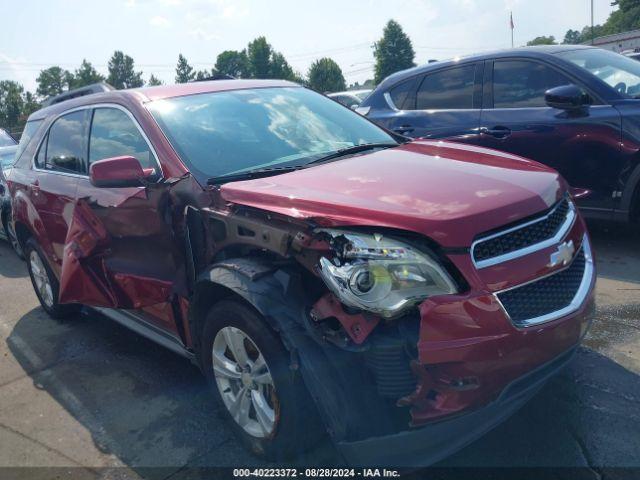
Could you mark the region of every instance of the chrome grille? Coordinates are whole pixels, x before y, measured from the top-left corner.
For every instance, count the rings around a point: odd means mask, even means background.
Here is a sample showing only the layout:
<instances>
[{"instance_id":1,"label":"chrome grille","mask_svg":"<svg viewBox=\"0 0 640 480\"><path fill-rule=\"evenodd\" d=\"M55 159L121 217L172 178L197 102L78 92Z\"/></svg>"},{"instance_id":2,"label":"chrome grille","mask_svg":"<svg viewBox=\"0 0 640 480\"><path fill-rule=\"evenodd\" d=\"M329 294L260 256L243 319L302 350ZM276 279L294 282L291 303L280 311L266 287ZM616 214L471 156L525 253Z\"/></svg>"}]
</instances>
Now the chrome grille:
<instances>
[{"instance_id":1,"label":"chrome grille","mask_svg":"<svg viewBox=\"0 0 640 480\"><path fill-rule=\"evenodd\" d=\"M575 220L575 208L566 196L546 213L534 219L500 232L482 237L474 242L472 246L472 254L475 265L480 269L519 257L547 247L558 241L565 236Z\"/></svg>"},{"instance_id":2,"label":"chrome grille","mask_svg":"<svg viewBox=\"0 0 640 480\"><path fill-rule=\"evenodd\" d=\"M593 262L587 237L585 236L580 250L575 256L570 265L561 271L526 284L495 294L516 327L525 327L553 320L568 314L580 307L588 291L593 275Z\"/></svg>"}]
</instances>

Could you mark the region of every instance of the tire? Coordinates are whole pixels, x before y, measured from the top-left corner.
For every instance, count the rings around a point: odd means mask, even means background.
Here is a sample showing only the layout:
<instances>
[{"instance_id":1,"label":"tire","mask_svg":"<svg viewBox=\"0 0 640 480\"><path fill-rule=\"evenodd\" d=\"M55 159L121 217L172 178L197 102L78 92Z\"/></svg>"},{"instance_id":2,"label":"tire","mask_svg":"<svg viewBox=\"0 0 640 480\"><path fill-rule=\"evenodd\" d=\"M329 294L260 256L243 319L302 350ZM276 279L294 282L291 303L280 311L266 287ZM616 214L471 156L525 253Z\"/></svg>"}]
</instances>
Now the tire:
<instances>
[{"instance_id":1,"label":"tire","mask_svg":"<svg viewBox=\"0 0 640 480\"><path fill-rule=\"evenodd\" d=\"M81 307L80 305L63 305L58 303L59 284L46 259L41 250L33 238L29 238L25 245L25 257L30 278L35 292L42 307L51 318L58 319L63 319L71 316L77 313Z\"/></svg>"},{"instance_id":2,"label":"tire","mask_svg":"<svg viewBox=\"0 0 640 480\"><path fill-rule=\"evenodd\" d=\"M298 373L289 368L290 355L275 332L270 329L262 317L250 307L239 301L225 300L213 306L208 313L203 331L202 346L200 357L205 375L212 391L234 432L246 448L260 457L274 461L282 460L309 449L316 445L322 436L323 431L314 404ZM232 344L235 352L240 344L244 351L239 357L248 356L247 367L242 374L238 372L238 363L228 344ZM245 400L238 400L244 388ZM216 360L216 373L213 363L215 349ZM234 407L237 412L235 418L231 411Z\"/></svg>"}]
</instances>

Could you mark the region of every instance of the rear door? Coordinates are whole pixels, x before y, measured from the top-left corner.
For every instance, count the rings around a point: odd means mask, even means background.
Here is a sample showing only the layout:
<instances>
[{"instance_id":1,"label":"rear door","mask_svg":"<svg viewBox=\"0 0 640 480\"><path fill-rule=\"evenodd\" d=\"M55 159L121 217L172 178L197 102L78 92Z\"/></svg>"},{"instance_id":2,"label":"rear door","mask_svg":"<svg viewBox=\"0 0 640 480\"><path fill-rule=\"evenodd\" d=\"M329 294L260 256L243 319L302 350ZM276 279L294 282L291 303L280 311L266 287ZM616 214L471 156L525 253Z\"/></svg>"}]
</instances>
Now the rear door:
<instances>
[{"instance_id":1,"label":"rear door","mask_svg":"<svg viewBox=\"0 0 640 480\"><path fill-rule=\"evenodd\" d=\"M580 201L580 206L606 217L610 214L615 204L614 193L619 172L624 162L620 146L621 116L615 107L600 102L593 96L593 104L581 112L573 113L548 107L544 97L546 90L560 85L575 84L585 89L579 81L555 66L538 60L513 58L486 63L484 107L481 114L481 145L523 156L551 166L560 172L572 187L587 188L593 192L590 196Z\"/></svg>"},{"instance_id":2,"label":"rear door","mask_svg":"<svg viewBox=\"0 0 640 480\"><path fill-rule=\"evenodd\" d=\"M395 111L387 120L385 127L398 133L416 138L421 137L429 138L462 137L477 134L480 118L483 61L450 67L428 73L398 84L385 94L387 101Z\"/></svg>"},{"instance_id":3,"label":"rear door","mask_svg":"<svg viewBox=\"0 0 640 480\"><path fill-rule=\"evenodd\" d=\"M46 234L41 246L54 271L59 275L61 267L65 241L71 221L78 181L86 174L86 134L88 126L87 111L81 110L61 115L52 124L40 144L35 156L32 170L25 186L26 192L42 223L36 227Z\"/></svg>"},{"instance_id":4,"label":"rear door","mask_svg":"<svg viewBox=\"0 0 640 480\"><path fill-rule=\"evenodd\" d=\"M146 168L154 168L156 173L146 186L119 188L98 188L92 185L87 175L78 180L75 209L65 245L59 300L63 303L80 303L92 306L127 309L144 309L152 307L154 321L171 330L175 328L169 303L173 295L175 282L183 283L184 275L182 253L177 251L172 225L173 218L168 182L164 182L155 151L135 119L126 109L115 105L104 105L88 111L91 120L87 145L88 166L99 160L126 155L135 157Z\"/></svg>"}]
</instances>

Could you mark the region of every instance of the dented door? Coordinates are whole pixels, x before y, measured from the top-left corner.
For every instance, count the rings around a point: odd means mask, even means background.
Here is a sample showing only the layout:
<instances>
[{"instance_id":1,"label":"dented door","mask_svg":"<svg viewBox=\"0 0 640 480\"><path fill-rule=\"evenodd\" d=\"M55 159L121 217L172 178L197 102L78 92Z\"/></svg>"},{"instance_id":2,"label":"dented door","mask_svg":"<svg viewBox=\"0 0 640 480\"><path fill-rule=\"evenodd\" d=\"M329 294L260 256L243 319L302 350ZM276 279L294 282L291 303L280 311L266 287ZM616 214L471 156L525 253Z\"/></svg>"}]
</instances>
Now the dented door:
<instances>
[{"instance_id":1,"label":"dented door","mask_svg":"<svg viewBox=\"0 0 640 480\"><path fill-rule=\"evenodd\" d=\"M92 118L88 141L88 164L107 158L126 155L135 157L144 168L152 168L155 173L146 186L119 188L99 188L92 185L87 177L79 179L74 208L63 252L59 299L61 303L79 303L91 306L130 309L136 309L171 301L176 281L184 278L183 257L177 248L173 230L170 191L172 182L161 179L162 173L154 149L133 116L121 106L96 107L91 113Z\"/></svg>"},{"instance_id":2,"label":"dented door","mask_svg":"<svg viewBox=\"0 0 640 480\"><path fill-rule=\"evenodd\" d=\"M81 303L86 305L115 308L136 309L169 301L172 297L174 282L184 274L173 238L168 193L169 187L162 184L144 187L108 189L99 189L92 186L86 178L79 182L76 202L64 249L60 282L60 303Z\"/></svg>"}]
</instances>

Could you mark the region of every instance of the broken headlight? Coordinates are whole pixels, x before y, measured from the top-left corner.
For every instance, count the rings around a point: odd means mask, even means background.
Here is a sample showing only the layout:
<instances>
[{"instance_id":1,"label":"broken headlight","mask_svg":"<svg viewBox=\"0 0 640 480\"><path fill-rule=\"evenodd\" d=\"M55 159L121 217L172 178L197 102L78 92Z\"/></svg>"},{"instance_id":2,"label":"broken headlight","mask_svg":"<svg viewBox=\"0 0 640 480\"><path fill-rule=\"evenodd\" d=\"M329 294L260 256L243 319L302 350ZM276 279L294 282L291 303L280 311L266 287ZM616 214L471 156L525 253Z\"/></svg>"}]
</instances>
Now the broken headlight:
<instances>
[{"instance_id":1,"label":"broken headlight","mask_svg":"<svg viewBox=\"0 0 640 480\"><path fill-rule=\"evenodd\" d=\"M319 267L320 274L327 286L345 305L374 313L386 318L393 318L401 315L404 311L431 296L457 293L456 285L444 268L431 256L404 243L375 234L371 235L335 230L322 230L332 237L331 244L336 254L332 261L322 256Z\"/></svg>"}]
</instances>

